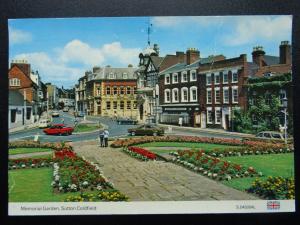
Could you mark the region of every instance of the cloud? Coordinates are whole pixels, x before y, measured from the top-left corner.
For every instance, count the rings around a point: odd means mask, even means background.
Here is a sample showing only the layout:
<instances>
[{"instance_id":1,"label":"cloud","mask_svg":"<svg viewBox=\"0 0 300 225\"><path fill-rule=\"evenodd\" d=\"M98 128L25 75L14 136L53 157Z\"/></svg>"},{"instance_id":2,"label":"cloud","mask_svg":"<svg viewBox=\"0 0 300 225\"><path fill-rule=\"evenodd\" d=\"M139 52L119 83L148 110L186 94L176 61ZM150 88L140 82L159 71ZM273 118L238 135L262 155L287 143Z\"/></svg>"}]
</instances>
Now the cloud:
<instances>
[{"instance_id":1,"label":"cloud","mask_svg":"<svg viewBox=\"0 0 300 225\"><path fill-rule=\"evenodd\" d=\"M31 53L19 54L14 57L14 59L25 59L31 64L31 68L34 70L38 70L40 75L43 82L55 82L60 83L58 82L65 81L74 82L74 85L77 80L78 80L79 76L83 74L84 70L82 69L74 68L70 67L63 63L58 61L51 58L50 58L48 54L44 52L34 52L36 53Z\"/></svg>"},{"instance_id":2,"label":"cloud","mask_svg":"<svg viewBox=\"0 0 300 225\"><path fill-rule=\"evenodd\" d=\"M102 65L109 64L112 62L119 65L126 66L130 63L133 64L137 62L138 56L142 49L136 48L124 48L120 42L114 42L102 45L104 46L97 48L90 47L92 46L79 40L73 40L66 44L63 49L59 50L58 51L60 55L59 57L62 62L67 63L79 63L87 66Z\"/></svg>"},{"instance_id":3,"label":"cloud","mask_svg":"<svg viewBox=\"0 0 300 225\"><path fill-rule=\"evenodd\" d=\"M19 54L14 56L13 59L26 59L31 65L32 69L39 71L43 82L53 82L60 86L63 84L75 85L80 77L84 75L84 71L91 70L93 66L104 66L110 64L111 66L126 67L130 64L135 64L138 60L138 56L142 49L134 48L123 48L120 42L114 42L105 44L98 48L93 48L89 45L79 40L72 40L60 49L54 49L54 54L50 56L47 52L35 52Z\"/></svg>"},{"instance_id":4,"label":"cloud","mask_svg":"<svg viewBox=\"0 0 300 225\"><path fill-rule=\"evenodd\" d=\"M32 37L31 33L17 29L10 27L9 28L9 40L10 44L19 44L26 43L32 41Z\"/></svg>"},{"instance_id":5,"label":"cloud","mask_svg":"<svg viewBox=\"0 0 300 225\"><path fill-rule=\"evenodd\" d=\"M65 63L73 62L74 63L81 63L88 66L102 64L104 61L104 57L100 50L101 49L94 49L87 44L79 40L72 40L71 42L67 43L61 51L60 54L60 60Z\"/></svg>"},{"instance_id":6,"label":"cloud","mask_svg":"<svg viewBox=\"0 0 300 225\"><path fill-rule=\"evenodd\" d=\"M276 17L266 16L247 16L245 17L239 17L236 21L235 27L233 31L229 34L224 35L224 44L231 46L236 46L246 44L253 43L264 40L269 41L274 41L278 42L282 40L291 39L292 17L290 16L280 16Z\"/></svg>"}]
</instances>

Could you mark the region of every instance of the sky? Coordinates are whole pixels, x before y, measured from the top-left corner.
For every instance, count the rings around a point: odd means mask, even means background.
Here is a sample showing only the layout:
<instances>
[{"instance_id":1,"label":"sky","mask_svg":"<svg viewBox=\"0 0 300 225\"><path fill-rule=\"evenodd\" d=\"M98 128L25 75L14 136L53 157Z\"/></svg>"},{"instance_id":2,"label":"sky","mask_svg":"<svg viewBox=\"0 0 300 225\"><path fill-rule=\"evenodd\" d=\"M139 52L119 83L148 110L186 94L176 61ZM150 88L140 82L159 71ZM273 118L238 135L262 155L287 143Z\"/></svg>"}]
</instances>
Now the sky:
<instances>
[{"instance_id":1,"label":"sky","mask_svg":"<svg viewBox=\"0 0 300 225\"><path fill-rule=\"evenodd\" d=\"M150 40L151 44L157 43L160 48L160 55L173 54L177 51L185 51L189 48L197 48L200 52L200 57L206 57L210 55L223 54L226 58L237 57L241 54L246 54L249 62L252 58L251 53L255 45L263 46L266 54L278 56L280 42L286 40L291 42L292 16L213 16L187 17L115 17L81 18L25 19L17 19L9 20L9 61L16 59L26 59L31 65L32 70L38 71L43 82L50 82L60 87L72 88L85 71L91 70L93 66L127 67L129 63L137 68L139 60L138 56L147 46L147 27L151 24Z\"/></svg>"}]
</instances>

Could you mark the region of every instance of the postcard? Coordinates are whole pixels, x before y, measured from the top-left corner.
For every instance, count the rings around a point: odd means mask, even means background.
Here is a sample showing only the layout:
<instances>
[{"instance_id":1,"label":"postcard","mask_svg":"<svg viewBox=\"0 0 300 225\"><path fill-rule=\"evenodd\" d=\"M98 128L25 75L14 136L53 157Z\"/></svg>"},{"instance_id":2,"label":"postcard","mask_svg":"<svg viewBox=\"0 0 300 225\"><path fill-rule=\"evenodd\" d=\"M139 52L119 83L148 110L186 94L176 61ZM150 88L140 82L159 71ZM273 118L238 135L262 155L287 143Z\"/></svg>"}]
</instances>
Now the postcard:
<instances>
[{"instance_id":1,"label":"postcard","mask_svg":"<svg viewBox=\"0 0 300 225\"><path fill-rule=\"evenodd\" d=\"M293 123L292 52L292 16L286 15L242 16L182 16L45 18L9 19L9 69L8 73L9 85L8 123L9 131L8 189L9 201L8 205L9 215L101 215L140 214L191 214L295 212L295 193Z\"/></svg>"}]
</instances>

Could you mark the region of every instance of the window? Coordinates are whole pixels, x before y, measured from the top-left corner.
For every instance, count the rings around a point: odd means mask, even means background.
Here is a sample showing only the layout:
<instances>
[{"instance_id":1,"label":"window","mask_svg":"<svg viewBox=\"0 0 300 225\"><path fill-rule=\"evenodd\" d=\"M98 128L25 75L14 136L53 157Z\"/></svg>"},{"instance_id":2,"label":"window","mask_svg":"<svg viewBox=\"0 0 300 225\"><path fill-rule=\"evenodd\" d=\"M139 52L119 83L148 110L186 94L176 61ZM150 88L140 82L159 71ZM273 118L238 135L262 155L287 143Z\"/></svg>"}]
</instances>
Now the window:
<instances>
[{"instance_id":1,"label":"window","mask_svg":"<svg viewBox=\"0 0 300 225\"><path fill-rule=\"evenodd\" d=\"M212 102L212 92L210 87L208 90L207 88L207 104L211 104Z\"/></svg>"},{"instance_id":2,"label":"window","mask_svg":"<svg viewBox=\"0 0 300 225\"><path fill-rule=\"evenodd\" d=\"M123 95L125 94L125 88L124 87L120 87L120 94Z\"/></svg>"},{"instance_id":3,"label":"window","mask_svg":"<svg viewBox=\"0 0 300 225\"><path fill-rule=\"evenodd\" d=\"M223 90L223 103L229 103L229 88L228 87L224 87Z\"/></svg>"},{"instance_id":4,"label":"window","mask_svg":"<svg viewBox=\"0 0 300 225\"><path fill-rule=\"evenodd\" d=\"M188 102L188 88L185 87L181 89L181 101L184 102Z\"/></svg>"},{"instance_id":5,"label":"window","mask_svg":"<svg viewBox=\"0 0 300 225\"><path fill-rule=\"evenodd\" d=\"M11 123L15 123L16 121L16 114L17 110L15 109L11 109Z\"/></svg>"},{"instance_id":6,"label":"window","mask_svg":"<svg viewBox=\"0 0 300 225\"><path fill-rule=\"evenodd\" d=\"M237 83L238 81L238 75L237 71L232 71L232 83Z\"/></svg>"},{"instance_id":7,"label":"window","mask_svg":"<svg viewBox=\"0 0 300 225\"><path fill-rule=\"evenodd\" d=\"M117 109L117 101L114 101L113 104L113 109Z\"/></svg>"},{"instance_id":8,"label":"window","mask_svg":"<svg viewBox=\"0 0 300 225\"><path fill-rule=\"evenodd\" d=\"M170 91L171 90L167 89L165 91L165 101L166 103L170 102Z\"/></svg>"},{"instance_id":9,"label":"window","mask_svg":"<svg viewBox=\"0 0 300 225\"><path fill-rule=\"evenodd\" d=\"M111 94L111 88L110 87L106 87L106 94L109 95Z\"/></svg>"},{"instance_id":10,"label":"window","mask_svg":"<svg viewBox=\"0 0 300 225\"><path fill-rule=\"evenodd\" d=\"M191 71L190 74L190 81L196 81L197 80L196 71Z\"/></svg>"},{"instance_id":11,"label":"window","mask_svg":"<svg viewBox=\"0 0 300 225\"><path fill-rule=\"evenodd\" d=\"M131 102L129 101L125 102L127 103L127 107L125 108L130 109L131 109Z\"/></svg>"},{"instance_id":12,"label":"window","mask_svg":"<svg viewBox=\"0 0 300 225\"><path fill-rule=\"evenodd\" d=\"M265 104L270 105L272 100L271 94L268 92L266 92L265 97Z\"/></svg>"},{"instance_id":13,"label":"window","mask_svg":"<svg viewBox=\"0 0 300 225\"><path fill-rule=\"evenodd\" d=\"M214 76L214 80L215 84L219 84L220 82L220 74L218 73L217 72Z\"/></svg>"},{"instance_id":14,"label":"window","mask_svg":"<svg viewBox=\"0 0 300 225\"><path fill-rule=\"evenodd\" d=\"M122 109L123 111L124 107L124 101L120 101L120 109Z\"/></svg>"},{"instance_id":15,"label":"window","mask_svg":"<svg viewBox=\"0 0 300 225\"><path fill-rule=\"evenodd\" d=\"M174 88L172 91L172 102L178 102L179 101L178 94L178 88Z\"/></svg>"},{"instance_id":16,"label":"window","mask_svg":"<svg viewBox=\"0 0 300 225\"><path fill-rule=\"evenodd\" d=\"M10 79L10 86L20 86L20 79L15 78L11 78L13 79Z\"/></svg>"},{"instance_id":17,"label":"window","mask_svg":"<svg viewBox=\"0 0 300 225\"><path fill-rule=\"evenodd\" d=\"M225 71L223 73L223 83L226 84L228 83L228 73L229 72Z\"/></svg>"},{"instance_id":18,"label":"window","mask_svg":"<svg viewBox=\"0 0 300 225\"><path fill-rule=\"evenodd\" d=\"M106 103L106 109L109 110L111 109L111 103L112 102L108 101Z\"/></svg>"},{"instance_id":19,"label":"window","mask_svg":"<svg viewBox=\"0 0 300 225\"><path fill-rule=\"evenodd\" d=\"M98 86L97 91L97 96L100 96L101 94L101 90Z\"/></svg>"},{"instance_id":20,"label":"window","mask_svg":"<svg viewBox=\"0 0 300 225\"><path fill-rule=\"evenodd\" d=\"M220 103L220 88L215 88L215 103Z\"/></svg>"},{"instance_id":21,"label":"window","mask_svg":"<svg viewBox=\"0 0 300 225\"><path fill-rule=\"evenodd\" d=\"M116 95L118 94L118 88L117 87L113 87L113 94Z\"/></svg>"},{"instance_id":22,"label":"window","mask_svg":"<svg viewBox=\"0 0 300 225\"><path fill-rule=\"evenodd\" d=\"M131 87L129 86L127 86L126 90L126 94L129 95L131 94Z\"/></svg>"},{"instance_id":23,"label":"window","mask_svg":"<svg viewBox=\"0 0 300 225\"><path fill-rule=\"evenodd\" d=\"M190 88L190 101L193 102L197 101L197 87L194 86Z\"/></svg>"},{"instance_id":24,"label":"window","mask_svg":"<svg viewBox=\"0 0 300 225\"><path fill-rule=\"evenodd\" d=\"M282 107L283 105L284 100L282 99L286 98L286 90L280 90L279 96L281 105Z\"/></svg>"},{"instance_id":25,"label":"window","mask_svg":"<svg viewBox=\"0 0 300 225\"><path fill-rule=\"evenodd\" d=\"M115 77L113 73L110 73L109 75L109 79L114 79L114 77Z\"/></svg>"},{"instance_id":26,"label":"window","mask_svg":"<svg viewBox=\"0 0 300 225\"><path fill-rule=\"evenodd\" d=\"M176 73L175 72L172 76L172 83L178 83L178 74Z\"/></svg>"},{"instance_id":27,"label":"window","mask_svg":"<svg viewBox=\"0 0 300 225\"><path fill-rule=\"evenodd\" d=\"M209 106L207 109L207 122L208 124L212 124L213 120L212 116L213 118L212 114L213 116L212 111L212 110Z\"/></svg>"},{"instance_id":28,"label":"window","mask_svg":"<svg viewBox=\"0 0 300 225\"><path fill-rule=\"evenodd\" d=\"M133 93L136 94L137 94L137 87L134 87L133 89Z\"/></svg>"},{"instance_id":29,"label":"window","mask_svg":"<svg viewBox=\"0 0 300 225\"><path fill-rule=\"evenodd\" d=\"M206 85L211 85L211 75L213 74L206 74Z\"/></svg>"},{"instance_id":30,"label":"window","mask_svg":"<svg viewBox=\"0 0 300 225\"><path fill-rule=\"evenodd\" d=\"M127 73L123 73L123 79L127 79L128 77Z\"/></svg>"},{"instance_id":31,"label":"window","mask_svg":"<svg viewBox=\"0 0 300 225\"><path fill-rule=\"evenodd\" d=\"M232 89L232 103L238 103L238 87L237 86L233 86Z\"/></svg>"},{"instance_id":32,"label":"window","mask_svg":"<svg viewBox=\"0 0 300 225\"><path fill-rule=\"evenodd\" d=\"M216 124L220 124L221 122L221 110L218 106L216 109L215 107L215 122Z\"/></svg>"},{"instance_id":33,"label":"window","mask_svg":"<svg viewBox=\"0 0 300 225\"><path fill-rule=\"evenodd\" d=\"M137 109L137 102L135 100L133 103L133 109Z\"/></svg>"},{"instance_id":34,"label":"window","mask_svg":"<svg viewBox=\"0 0 300 225\"><path fill-rule=\"evenodd\" d=\"M182 72L181 77L181 81L182 83L187 82L188 82L188 79L187 72Z\"/></svg>"},{"instance_id":35,"label":"window","mask_svg":"<svg viewBox=\"0 0 300 225\"><path fill-rule=\"evenodd\" d=\"M26 119L29 120L30 120L31 116L31 108L27 107L26 112Z\"/></svg>"},{"instance_id":36,"label":"window","mask_svg":"<svg viewBox=\"0 0 300 225\"><path fill-rule=\"evenodd\" d=\"M166 75L165 76L165 84L170 84L170 75L168 74Z\"/></svg>"}]
</instances>

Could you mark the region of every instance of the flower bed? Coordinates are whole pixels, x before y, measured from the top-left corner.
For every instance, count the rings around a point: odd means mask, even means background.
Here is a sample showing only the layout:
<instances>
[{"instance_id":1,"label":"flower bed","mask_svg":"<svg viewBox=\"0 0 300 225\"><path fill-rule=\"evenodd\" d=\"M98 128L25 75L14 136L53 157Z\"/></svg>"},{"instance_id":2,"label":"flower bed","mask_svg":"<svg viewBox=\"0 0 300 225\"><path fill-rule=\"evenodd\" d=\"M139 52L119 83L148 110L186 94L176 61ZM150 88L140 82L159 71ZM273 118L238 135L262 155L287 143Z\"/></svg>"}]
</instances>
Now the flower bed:
<instances>
[{"instance_id":1,"label":"flower bed","mask_svg":"<svg viewBox=\"0 0 300 225\"><path fill-rule=\"evenodd\" d=\"M48 167L52 165L54 160L52 159L36 158L38 159L24 158L22 159L10 159L8 163L8 168L9 170L14 169L20 169L33 168Z\"/></svg>"},{"instance_id":2,"label":"flower bed","mask_svg":"<svg viewBox=\"0 0 300 225\"><path fill-rule=\"evenodd\" d=\"M73 192L85 190L95 190L109 189L113 188L113 184L109 182L103 175L99 167L95 163L90 163L83 158L77 156L74 152L66 150L55 152L55 157L56 161L53 165L54 167L53 176L54 180L51 185L59 192Z\"/></svg>"},{"instance_id":3,"label":"flower bed","mask_svg":"<svg viewBox=\"0 0 300 225\"><path fill-rule=\"evenodd\" d=\"M218 158L206 155L204 151L199 151L195 152L195 151L186 150L172 153L175 157L173 158L173 162L181 165L187 168L213 179L222 180L230 180L234 178L262 176L262 172L258 172L252 167L247 168L241 165L236 164L221 160Z\"/></svg>"},{"instance_id":4,"label":"flower bed","mask_svg":"<svg viewBox=\"0 0 300 225\"><path fill-rule=\"evenodd\" d=\"M131 146L127 147L129 148L123 148L123 151L136 158L143 160L143 161L154 160L157 158L156 154L153 153L145 149L137 147Z\"/></svg>"},{"instance_id":5,"label":"flower bed","mask_svg":"<svg viewBox=\"0 0 300 225\"><path fill-rule=\"evenodd\" d=\"M116 148L121 147L133 146L134 145L152 142L178 142L201 143L206 143L227 145L240 146L243 148L234 149L229 147L228 149L216 149L212 152L218 157L221 153L225 156L237 154L237 153L242 154L254 154L281 153L290 152L294 151L293 145L289 144L287 147L282 143L273 143L254 141L249 141L247 140L243 141L235 139L215 138L200 137L186 136L164 136L162 137L156 136L152 137L135 138L125 139L119 139L112 143L111 146Z\"/></svg>"},{"instance_id":6,"label":"flower bed","mask_svg":"<svg viewBox=\"0 0 300 225\"><path fill-rule=\"evenodd\" d=\"M256 179L252 185L247 191L251 193L254 193L265 199L273 199L271 200L280 199L295 199L295 183L293 178L273 177L267 177L269 178L265 181L261 181L263 180Z\"/></svg>"},{"instance_id":7,"label":"flower bed","mask_svg":"<svg viewBox=\"0 0 300 225\"><path fill-rule=\"evenodd\" d=\"M43 143L32 141L28 141L29 140L25 141L19 141L9 142L9 149L16 148L50 148L56 150L67 149L72 150L72 146L69 145L63 142L59 143Z\"/></svg>"},{"instance_id":8,"label":"flower bed","mask_svg":"<svg viewBox=\"0 0 300 225\"><path fill-rule=\"evenodd\" d=\"M230 145L243 145L243 142L239 140L235 139L215 138L200 137L190 136L155 136L151 137L147 136L148 137L136 138L122 139L118 139L111 144L111 147L119 148L120 147L125 147L140 144L152 142L183 142L202 143L225 144Z\"/></svg>"},{"instance_id":9,"label":"flower bed","mask_svg":"<svg viewBox=\"0 0 300 225\"><path fill-rule=\"evenodd\" d=\"M100 191L99 193L95 194L87 194L83 193L77 196L70 196L65 199L66 202L82 202L89 201L87 202L96 201L127 201L128 199L128 197L118 191L114 190L115 191Z\"/></svg>"}]
</instances>

